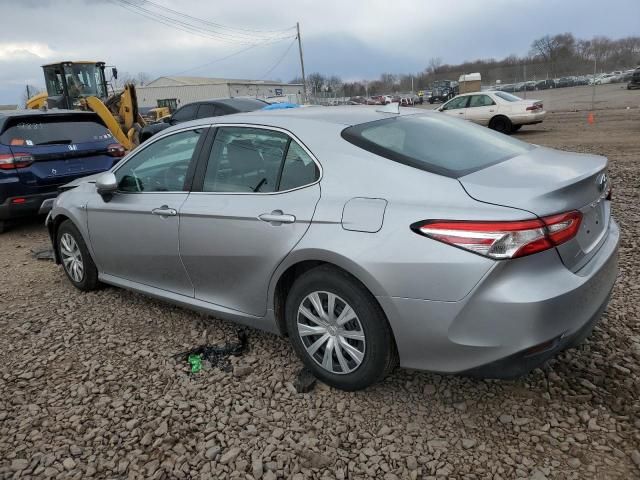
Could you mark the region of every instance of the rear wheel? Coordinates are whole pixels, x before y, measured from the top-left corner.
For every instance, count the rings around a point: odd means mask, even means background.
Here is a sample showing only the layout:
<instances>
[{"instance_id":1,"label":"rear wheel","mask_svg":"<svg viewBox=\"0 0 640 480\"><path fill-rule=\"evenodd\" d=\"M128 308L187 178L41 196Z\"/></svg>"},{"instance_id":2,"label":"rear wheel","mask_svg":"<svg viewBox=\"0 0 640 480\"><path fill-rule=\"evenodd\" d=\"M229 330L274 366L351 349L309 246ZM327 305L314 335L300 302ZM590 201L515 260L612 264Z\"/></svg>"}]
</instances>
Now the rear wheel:
<instances>
[{"instance_id":1,"label":"rear wheel","mask_svg":"<svg viewBox=\"0 0 640 480\"><path fill-rule=\"evenodd\" d=\"M489 128L505 134L511 133L513 127L511 121L507 117L501 116L497 116L492 119L489 124Z\"/></svg>"},{"instance_id":2,"label":"rear wheel","mask_svg":"<svg viewBox=\"0 0 640 480\"><path fill-rule=\"evenodd\" d=\"M5 221L0 220L0 234L5 233L7 229L7 225Z\"/></svg>"},{"instance_id":3,"label":"rear wheel","mask_svg":"<svg viewBox=\"0 0 640 480\"><path fill-rule=\"evenodd\" d=\"M339 389L351 391L364 388L381 380L395 365L397 356L391 330L381 309L372 295L349 274L328 266L313 268L296 280L287 298L285 312L288 332L295 351L308 369L324 382Z\"/></svg>"},{"instance_id":4,"label":"rear wheel","mask_svg":"<svg viewBox=\"0 0 640 480\"><path fill-rule=\"evenodd\" d=\"M516 132L520 130L522 126L523 125L512 125L511 132Z\"/></svg>"},{"instance_id":5,"label":"rear wheel","mask_svg":"<svg viewBox=\"0 0 640 480\"><path fill-rule=\"evenodd\" d=\"M80 232L70 220L65 220L59 227L56 235L58 254L63 266L64 271L68 278L75 287L83 291L89 291L97 289L99 285L97 269L92 259Z\"/></svg>"}]
</instances>

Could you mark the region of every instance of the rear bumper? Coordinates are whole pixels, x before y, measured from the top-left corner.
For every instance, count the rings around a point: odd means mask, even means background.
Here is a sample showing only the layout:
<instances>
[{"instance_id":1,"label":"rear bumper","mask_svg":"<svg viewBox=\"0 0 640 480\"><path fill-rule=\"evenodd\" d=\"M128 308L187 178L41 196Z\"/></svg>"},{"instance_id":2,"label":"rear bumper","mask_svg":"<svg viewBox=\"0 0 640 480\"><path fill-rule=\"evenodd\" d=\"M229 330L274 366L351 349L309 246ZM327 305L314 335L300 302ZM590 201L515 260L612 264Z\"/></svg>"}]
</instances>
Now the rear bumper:
<instances>
[{"instance_id":1,"label":"rear bumper","mask_svg":"<svg viewBox=\"0 0 640 480\"><path fill-rule=\"evenodd\" d=\"M574 274L564 266L555 250L496 264L464 299L456 302L444 302L394 297L377 297L390 321L403 367L447 373L479 372L494 377L509 377L525 373L587 334L605 309L617 275L617 252L619 240L619 230L612 218L606 240L588 264ZM509 361L522 360L519 365L509 368Z\"/></svg>"},{"instance_id":2,"label":"rear bumper","mask_svg":"<svg viewBox=\"0 0 640 480\"><path fill-rule=\"evenodd\" d=\"M542 112L530 114L512 115L509 116L510 119L513 125L527 125L541 123L545 119L546 115L546 111L542 111Z\"/></svg>"},{"instance_id":3,"label":"rear bumper","mask_svg":"<svg viewBox=\"0 0 640 480\"><path fill-rule=\"evenodd\" d=\"M57 191L53 191L51 192L27 195L20 195L7 198L0 206L0 220L7 220L37 215L40 213L47 213L47 210L41 212L40 210L46 200L53 199L57 196Z\"/></svg>"}]
</instances>

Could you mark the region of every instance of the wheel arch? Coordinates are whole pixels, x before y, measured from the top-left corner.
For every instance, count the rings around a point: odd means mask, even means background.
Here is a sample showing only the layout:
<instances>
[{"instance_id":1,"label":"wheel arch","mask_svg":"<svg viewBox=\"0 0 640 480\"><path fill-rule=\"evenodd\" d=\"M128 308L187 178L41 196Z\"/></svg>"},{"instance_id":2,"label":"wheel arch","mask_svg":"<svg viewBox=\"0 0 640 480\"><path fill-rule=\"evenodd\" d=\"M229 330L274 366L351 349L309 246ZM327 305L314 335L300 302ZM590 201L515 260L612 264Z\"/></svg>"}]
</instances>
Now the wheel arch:
<instances>
[{"instance_id":1,"label":"wheel arch","mask_svg":"<svg viewBox=\"0 0 640 480\"><path fill-rule=\"evenodd\" d=\"M284 316L284 309L289 289L296 279L306 272L316 267L325 265L330 266L347 274L364 287L372 296L385 317L393 334L393 329L386 312L376 297L384 294L384 290L375 278L359 265L347 258L332 252L316 250L310 252L298 252L285 262L279 266L272 279L270 290L270 305L273 309L276 326L281 335L287 336L286 322Z\"/></svg>"}]
</instances>

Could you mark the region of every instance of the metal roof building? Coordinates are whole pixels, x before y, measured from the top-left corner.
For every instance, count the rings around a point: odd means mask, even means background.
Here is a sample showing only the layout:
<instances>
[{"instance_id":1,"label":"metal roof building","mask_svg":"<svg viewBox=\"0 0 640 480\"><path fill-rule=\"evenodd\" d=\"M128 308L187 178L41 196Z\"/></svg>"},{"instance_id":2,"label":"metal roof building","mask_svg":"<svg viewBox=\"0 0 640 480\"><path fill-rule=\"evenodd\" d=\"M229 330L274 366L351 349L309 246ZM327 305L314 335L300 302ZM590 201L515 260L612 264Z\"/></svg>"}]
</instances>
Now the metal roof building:
<instances>
[{"instance_id":1,"label":"metal roof building","mask_svg":"<svg viewBox=\"0 0 640 480\"><path fill-rule=\"evenodd\" d=\"M235 97L249 97L265 99L277 99L297 103L301 103L303 90L302 84L290 84L266 80L226 79L216 78L180 76L163 76L145 85L136 88L139 107L150 107L167 106L173 109L178 108L185 104L200 100Z\"/></svg>"}]
</instances>

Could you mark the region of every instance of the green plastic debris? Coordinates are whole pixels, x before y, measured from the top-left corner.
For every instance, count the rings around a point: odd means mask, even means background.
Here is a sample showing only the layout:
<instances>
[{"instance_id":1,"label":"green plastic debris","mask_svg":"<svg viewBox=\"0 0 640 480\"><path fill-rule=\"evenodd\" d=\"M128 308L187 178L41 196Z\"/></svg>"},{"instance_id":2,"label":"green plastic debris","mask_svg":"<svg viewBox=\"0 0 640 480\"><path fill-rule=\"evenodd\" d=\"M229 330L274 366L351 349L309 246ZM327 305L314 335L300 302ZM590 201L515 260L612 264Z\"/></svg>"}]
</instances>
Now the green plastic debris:
<instances>
[{"instance_id":1,"label":"green plastic debris","mask_svg":"<svg viewBox=\"0 0 640 480\"><path fill-rule=\"evenodd\" d=\"M188 361L191 366L191 373L197 373L201 371L202 367L202 355L200 354L193 354L188 356Z\"/></svg>"}]
</instances>

